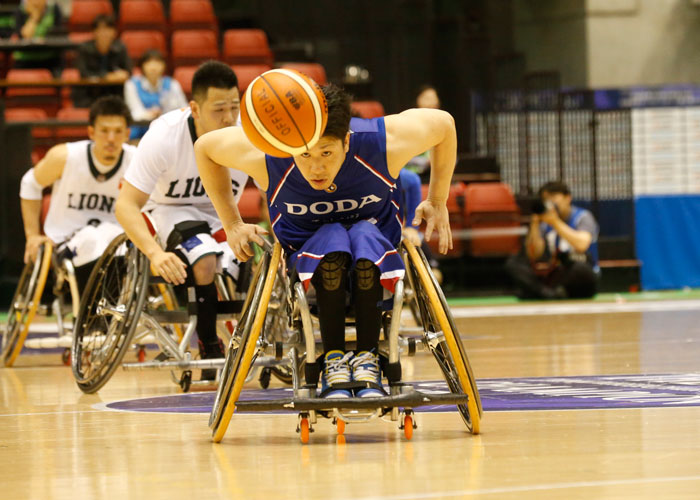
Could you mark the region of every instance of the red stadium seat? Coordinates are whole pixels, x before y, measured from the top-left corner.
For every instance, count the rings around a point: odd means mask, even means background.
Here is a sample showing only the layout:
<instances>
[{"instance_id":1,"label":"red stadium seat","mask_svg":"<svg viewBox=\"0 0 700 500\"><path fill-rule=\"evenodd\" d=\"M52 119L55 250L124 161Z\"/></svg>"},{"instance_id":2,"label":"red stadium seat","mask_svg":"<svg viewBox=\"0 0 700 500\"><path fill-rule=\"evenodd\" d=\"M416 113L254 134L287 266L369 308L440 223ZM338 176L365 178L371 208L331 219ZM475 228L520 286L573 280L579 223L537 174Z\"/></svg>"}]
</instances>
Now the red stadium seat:
<instances>
[{"instance_id":1,"label":"red stadium seat","mask_svg":"<svg viewBox=\"0 0 700 500\"><path fill-rule=\"evenodd\" d=\"M215 32L208 30L185 30L173 32L171 39L171 55L173 66L192 65L196 65L209 59L219 59L219 53L216 36Z\"/></svg>"},{"instance_id":2,"label":"red stadium seat","mask_svg":"<svg viewBox=\"0 0 700 500\"><path fill-rule=\"evenodd\" d=\"M291 63L282 63L281 68L294 69L305 74L315 81L318 85L325 85L327 81L326 73L324 68L321 64L317 63L289 62Z\"/></svg>"},{"instance_id":3,"label":"red stadium seat","mask_svg":"<svg viewBox=\"0 0 700 500\"><path fill-rule=\"evenodd\" d=\"M223 60L228 64L236 65L247 64L260 64L271 65L274 59L273 54L269 47L267 37L264 31L257 29L234 29L225 31L223 39Z\"/></svg>"},{"instance_id":4,"label":"red stadium seat","mask_svg":"<svg viewBox=\"0 0 700 500\"><path fill-rule=\"evenodd\" d=\"M207 0L181 0L170 3L170 26L172 30L195 29L205 29L213 31L218 34L218 22L212 4Z\"/></svg>"},{"instance_id":5,"label":"red stadium seat","mask_svg":"<svg viewBox=\"0 0 700 500\"><path fill-rule=\"evenodd\" d=\"M143 53L152 49L158 49L167 59L167 51L165 37L160 31L152 30L138 30L134 31L124 31L120 38L126 47L130 58L136 63ZM133 0L128 3L135 3Z\"/></svg>"},{"instance_id":6,"label":"red stadium seat","mask_svg":"<svg viewBox=\"0 0 700 500\"><path fill-rule=\"evenodd\" d=\"M175 68L173 76L180 84L185 94L188 98L191 98L191 90L192 78L198 67L199 66L180 66Z\"/></svg>"},{"instance_id":7,"label":"red stadium seat","mask_svg":"<svg viewBox=\"0 0 700 500\"><path fill-rule=\"evenodd\" d=\"M470 229L514 229L520 227L520 211L512 192L507 185L499 182L490 182L486 183L472 183L467 185L465 195L466 202L464 208L465 226ZM504 256L517 254L521 246L521 238L518 234L493 237L474 237L469 240L469 253L474 256L484 257L493 256Z\"/></svg>"},{"instance_id":8,"label":"red stadium seat","mask_svg":"<svg viewBox=\"0 0 700 500\"><path fill-rule=\"evenodd\" d=\"M56 138L65 141L88 139L87 126L67 126L57 128L55 132ZM59 110L56 117L58 120L71 121L88 121L90 110L87 108L63 108Z\"/></svg>"},{"instance_id":9,"label":"red stadium seat","mask_svg":"<svg viewBox=\"0 0 700 500\"><path fill-rule=\"evenodd\" d=\"M96 16L102 14L112 15L114 13L112 3L108 0L74 0L72 3L71 14L68 23L69 32L81 32L92 31L92 24Z\"/></svg>"},{"instance_id":10,"label":"red stadium seat","mask_svg":"<svg viewBox=\"0 0 700 500\"><path fill-rule=\"evenodd\" d=\"M354 101L351 105L353 112L357 113L360 117L369 119L370 118L382 117L386 114L382 105L379 101Z\"/></svg>"},{"instance_id":11,"label":"red stadium seat","mask_svg":"<svg viewBox=\"0 0 700 500\"><path fill-rule=\"evenodd\" d=\"M465 196L466 188L465 184L461 182L451 184L448 197L447 204L451 229L455 232L465 228L464 214ZM453 237L453 249L448 251L447 256L452 257L458 257L463 255L465 247L464 242L457 238ZM431 240L428 244L435 255L439 255L438 235L434 231ZM422 200L427 199L428 191L428 185L422 185ZM425 223L422 223L422 230L425 230Z\"/></svg>"},{"instance_id":12,"label":"red stadium seat","mask_svg":"<svg viewBox=\"0 0 700 500\"><path fill-rule=\"evenodd\" d=\"M155 30L164 34L168 31L163 6L160 0L123 0L120 5L119 12L119 25L120 31L131 30Z\"/></svg>"},{"instance_id":13,"label":"red stadium seat","mask_svg":"<svg viewBox=\"0 0 700 500\"><path fill-rule=\"evenodd\" d=\"M60 89L61 95L61 107L66 108L72 107L72 86L65 86ZM75 82L80 80L80 74L78 69L74 68L67 68L62 71L61 80L68 82Z\"/></svg>"},{"instance_id":14,"label":"red stadium seat","mask_svg":"<svg viewBox=\"0 0 700 500\"><path fill-rule=\"evenodd\" d=\"M271 69L271 66L263 64L248 64L244 65L231 65L232 68L237 75L239 90L242 96L243 93L254 79L261 74Z\"/></svg>"},{"instance_id":15,"label":"red stadium seat","mask_svg":"<svg viewBox=\"0 0 700 500\"><path fill-rule=\"evenodd\" d=\"M42 108L48 115L54 116L58 108L58 97L59 95L57 87L42 87L7 88L5 105L8 107L23 107ZM53 77L51 73L48 69L12 69L8 71L7 78L7 82L33 82L52 81Z\"/></svg>"},{"instance_id":16,"label":"red stadium seat","mask_svg":"<svg viewBox=\"0 0 700 500\"><path fill-rule=\"evenodd\" d=\"M13 108L5 110L5 120L9 122L36 121L42 121L48 118L46 111L40 108ZM49 139L53 137L52 131L50 128L38 127L32 127L32 137L36 139Z\"/></svg>"},{"instance_id":17,"label":"red stadium seat","mask_svg":"<svg viewBox=\"0 0 700 500\"><path fill-rule=\"evenodd\" d=\"M246 187L244 190L238 203L238 209L243 220L248 223L256 223L260 221L262 217L261 214L261 207L262 199L259 190L255 187Z\"/></svg>"}]
</instances>

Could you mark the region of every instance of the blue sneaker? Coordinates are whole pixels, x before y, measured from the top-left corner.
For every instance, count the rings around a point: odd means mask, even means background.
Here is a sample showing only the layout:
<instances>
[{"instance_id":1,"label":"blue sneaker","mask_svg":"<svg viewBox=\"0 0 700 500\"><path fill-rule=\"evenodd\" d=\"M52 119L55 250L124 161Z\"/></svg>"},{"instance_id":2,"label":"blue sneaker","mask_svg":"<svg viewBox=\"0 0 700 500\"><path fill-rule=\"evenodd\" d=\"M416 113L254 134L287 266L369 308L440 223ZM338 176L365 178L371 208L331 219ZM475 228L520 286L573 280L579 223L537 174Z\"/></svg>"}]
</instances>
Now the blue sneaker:
<instances>
[{"instance_id":1,"label":"blue sneaker","mask_svg":"<svg viewBox=\"0 0 700 500\"><path fill-rule=\"evenodd\" d=\"M322 375L322 379L321 396L325 398L349 398L353 396L349 390L341 389L333 389L334 384L347 383L351 382L351 375L349 361L353 354L353 352L343 353L340 349L327 352L324 359L324 367Z\"/></svg>"},{"instance_id":2,"label":"blue sneaker","mask_svg":"<svg viewBox=\"0 0 700 500\"><path fill-rule=\"evenodd\" d=\"M356 390L356 397L381 397L386 395L381 382L381 372L378 354L373 350L360 352L349 362L352 369L352 378L354 382L363 382L372 384L372 386Z\"/></svg>"}]
</instances>

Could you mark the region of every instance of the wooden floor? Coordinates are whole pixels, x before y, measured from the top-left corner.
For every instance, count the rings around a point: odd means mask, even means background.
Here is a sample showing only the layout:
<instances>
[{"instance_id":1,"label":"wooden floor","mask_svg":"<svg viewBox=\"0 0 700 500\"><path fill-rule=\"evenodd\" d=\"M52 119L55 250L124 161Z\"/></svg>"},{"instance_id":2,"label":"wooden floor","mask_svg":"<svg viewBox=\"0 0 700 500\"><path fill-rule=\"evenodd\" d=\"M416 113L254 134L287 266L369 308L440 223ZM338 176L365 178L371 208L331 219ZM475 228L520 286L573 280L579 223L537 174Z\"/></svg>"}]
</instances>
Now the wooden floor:
<instances>
[{"instance_id":1,"label":"wooden floor","mask_svg":"<svg viewBox=\"0 0 700 500\"><path fill-rule=\"evenodd\" d=\"M388 499L489 498L507 499L700 498L700 407L514 411L486 411L480 436L468 435L457 413L421 413L412 442L406 440L393 422L347 425L346 443L338 443L330 421L320 420L309 445L301 445L295 431L296 415L235 414L223 443L211 444L206 414L156 413L106 411L99 403L178 393L167 372L118 372L98 395L83 395L73 383L70 369L60 365L59 355L21 355L13 369L0 369L0 499L192 498L273 499ZM691 373L700 371L700 309L687 311L642 312L464 318L458 320L477 379ZM412 380L439 380L437 365L425 353L405 360L405 377Z\"/></svg>"}]
</instances>

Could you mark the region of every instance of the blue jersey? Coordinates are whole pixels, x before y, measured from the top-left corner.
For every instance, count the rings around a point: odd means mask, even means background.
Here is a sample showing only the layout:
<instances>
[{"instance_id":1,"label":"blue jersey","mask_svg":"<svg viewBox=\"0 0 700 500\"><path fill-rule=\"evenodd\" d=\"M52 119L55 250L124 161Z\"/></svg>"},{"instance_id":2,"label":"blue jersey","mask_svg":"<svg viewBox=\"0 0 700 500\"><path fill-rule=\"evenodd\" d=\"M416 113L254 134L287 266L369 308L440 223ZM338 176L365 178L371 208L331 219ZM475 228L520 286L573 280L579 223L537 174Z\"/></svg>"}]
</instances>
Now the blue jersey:
<instances>
[{"instance_id":1,"label":"blue jersey","mask_svg":"<svg viewBox=\"0 0 700 500\"><path fill-rule=\"evenodd\" d=\"M334 192L319 191L312 188L297 168L292 158L281 158L266 156L266 161L269 180L267 196L272 226L275 234L288 253L295 253L324 224L339 223L348 227L360 221L370 221L396 248L400 241L403 222L399 209L400 195L396 182L389 172L386 157L386 136L383 117L369 120L355 119L351 121L351 133L348 153L334 181L337 188Z\"/></svg>"}]
</instances>

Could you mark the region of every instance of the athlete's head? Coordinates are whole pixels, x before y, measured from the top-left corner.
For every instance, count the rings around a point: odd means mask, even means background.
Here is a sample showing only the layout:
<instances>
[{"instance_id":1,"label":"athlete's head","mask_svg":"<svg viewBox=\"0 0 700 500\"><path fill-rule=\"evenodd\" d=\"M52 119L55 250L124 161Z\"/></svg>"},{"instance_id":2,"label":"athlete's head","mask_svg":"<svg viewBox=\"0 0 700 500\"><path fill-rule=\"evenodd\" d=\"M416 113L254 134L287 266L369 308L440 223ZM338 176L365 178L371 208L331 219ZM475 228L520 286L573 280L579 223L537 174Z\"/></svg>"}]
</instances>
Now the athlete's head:
<instances>
[{"instance_id":1,"label":"athlete's head","mask_svg":"<svg viewBox=\"0 0 700 500\"><path fill-rule=\"evenodd\" d=\"M545 184L540 188L539 193L540 197L543 202L552 202L561 216L567 218L571 211L572 196L570 189L565 183L557 181L552 181Z\"/></svg>"},{"instance_id":2,"label":"athlete's head","mask_svg":"<svg viewBox=\"0 0 700 500\"><path fill-rule=\"evenodd\" d=\"M331 186L343 163L349 147L349 127L351 115L351 96L342 89L330 83L322 88L328 104L328 118L326 128L323 135L314 147L300 155L294 157L296 164L303 176L315 190L326 190Z\"/></svg>"},{"instance_id":3,"label":"athlete's head","mask_svg":"<svg viewBox=\"0 0 700 500\"><path fill-rule=\"evenodd\" d=\"M207 61L200 66L195 73L192 80L192 93L193 99L190 103L198 137L208 132L236 124L238 117L240 105L240 98L237 78L233 70L225 64L217 61Z\"/></svg>"},{"instance_id":4,"label":"athlete's head","mask_svg":"<svg viewBox=\"0 0 700 500\"><path fill-rule=\"evenodd\" d=\"M128 107L122 98L117 96L105 96L98 99L92 104L89 115L88 136L93 142L93 153L99 162L106 164L111 164L118 160L121 153L123 143L129 139L129 127L133 121Z\"/></svg>"},{"instance_id":5,"label":"athlete's head","mask_svg":"<svg viewBox=\"0 0 700 500\"><path fill-rule=\"evenodd\" d=\"M419 108L440 109L440 100L436 90L432 85L422 85L418 90L416 100L416 107Z\"/></svg>"}]
</instances>

